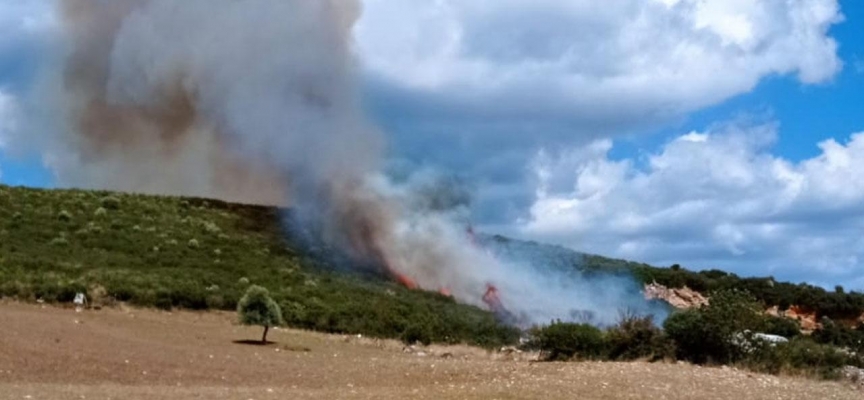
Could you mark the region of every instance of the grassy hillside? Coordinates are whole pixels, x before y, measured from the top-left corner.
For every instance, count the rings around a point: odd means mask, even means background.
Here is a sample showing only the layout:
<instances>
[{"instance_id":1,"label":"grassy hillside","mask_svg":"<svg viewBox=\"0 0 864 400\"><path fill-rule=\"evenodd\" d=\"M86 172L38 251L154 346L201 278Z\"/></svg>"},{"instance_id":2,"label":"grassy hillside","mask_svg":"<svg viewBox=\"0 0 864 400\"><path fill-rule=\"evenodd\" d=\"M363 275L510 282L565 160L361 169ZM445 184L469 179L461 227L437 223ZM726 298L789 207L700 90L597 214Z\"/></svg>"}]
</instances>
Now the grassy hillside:
<instances>
[{"instance_id":1,"label":"grassy hillside","mask_svg":"<svg viewBox=\"0 0 864 400\"><path fill-rule=\"evenodd\" d=\"M489 346L514 343L519 333L496 322L492 314L476 308L457 304L450 298L434 294L408 290L386 281L367 276L333 272L334 268L307 253L304 246L286 239L281 230L282 213L275 208L230 204L216 201L75 190L41 190L0 186L0 296L34 301L69 302L77 291L87 292L96 302L119 301L144 306L232 310L248 284L266 286L281 305L287 323L292 326L329 332L356 333L385 337L407 336L439 342L466 342Z\"/></svg>"}]
</instances>

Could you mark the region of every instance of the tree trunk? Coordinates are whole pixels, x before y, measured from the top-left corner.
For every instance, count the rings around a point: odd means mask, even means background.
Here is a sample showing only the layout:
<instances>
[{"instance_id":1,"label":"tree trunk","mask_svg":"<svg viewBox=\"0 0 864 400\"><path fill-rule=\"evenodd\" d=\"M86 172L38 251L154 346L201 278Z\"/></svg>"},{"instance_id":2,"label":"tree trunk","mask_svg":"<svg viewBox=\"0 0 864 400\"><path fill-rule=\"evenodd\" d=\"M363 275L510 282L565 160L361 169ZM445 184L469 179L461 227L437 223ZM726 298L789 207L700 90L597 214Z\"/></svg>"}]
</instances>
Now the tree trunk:
<instances>
[{"instance_id":1,"label":"tree trunk","mask_svg":"<svg viewBox=\"0 0 864 400\"><path fill-rule=\"evenodd\" d=\"M262 344L266 344L267 342L266 338L269 330L269 326L265 326L264 332L261 340Z\"/></svg>"}]
</instances>

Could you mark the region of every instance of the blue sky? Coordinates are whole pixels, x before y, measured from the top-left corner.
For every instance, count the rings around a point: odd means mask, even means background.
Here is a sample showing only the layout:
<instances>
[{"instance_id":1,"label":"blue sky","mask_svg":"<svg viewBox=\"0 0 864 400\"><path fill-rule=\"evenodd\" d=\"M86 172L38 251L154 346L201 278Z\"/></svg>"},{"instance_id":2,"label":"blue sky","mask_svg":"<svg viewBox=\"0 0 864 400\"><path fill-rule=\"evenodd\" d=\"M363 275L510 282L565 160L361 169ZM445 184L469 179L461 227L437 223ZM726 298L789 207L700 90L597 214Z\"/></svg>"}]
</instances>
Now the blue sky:
<instances>
[{"instance_id":1,"label":"blue sky","mask_svg":"<svg viewBox=\"0 0 864 400\"><path fill-rule=\"evenodd\" d=\"M483 1L365 0L363 17L354 28L365 110L388 137L388 160L394 168L435 168L470 182L475 199L474 220L486 230L561 244L581 250L661 264L679 263L697 268L724 268L748 275L770 275L828 285L843 282L864 290L864 243L857 238L864 227L864 185L856 169L864 166L862 144L851 137L864 129L864 4L856 0L784 2L701 0L621 1L600 10L586 2L509 0L491 3ZM47 2L29 0L0 9L0 90L23 110L51 42L60 36ZM66 186L43 160L59 157L49 139L22 139L21 126L32 126L25 113L0 112L7 120L18 119L0 138L0 183L43 187Z\"/></svg>"},{"instance_id":2,"label":"blue sky","mask_svg":"<svg viewBox=\"0 0 864 400\"><path fill-rule=\"evenodd\" d=\"M832 27L830 33L840 44L838 54L845 64L844 69L829 81L815 85L804 85L789 76L769 76L763 79L753 91L733 97L720 104L688 115L680 125L673 125L647 135L640 135L618 142L614 157L631 157L640 151L653 150L682 131L699 130L714 122L732 119L745 114L769 117L782 123L782 132L774 149L775 154L797 161L815 156L819 153L816 143L829 138L846 141L850 133L864 131L864 54L864 3L852 0L840 1L845 21Z\"/></svg>"}]
</instances>

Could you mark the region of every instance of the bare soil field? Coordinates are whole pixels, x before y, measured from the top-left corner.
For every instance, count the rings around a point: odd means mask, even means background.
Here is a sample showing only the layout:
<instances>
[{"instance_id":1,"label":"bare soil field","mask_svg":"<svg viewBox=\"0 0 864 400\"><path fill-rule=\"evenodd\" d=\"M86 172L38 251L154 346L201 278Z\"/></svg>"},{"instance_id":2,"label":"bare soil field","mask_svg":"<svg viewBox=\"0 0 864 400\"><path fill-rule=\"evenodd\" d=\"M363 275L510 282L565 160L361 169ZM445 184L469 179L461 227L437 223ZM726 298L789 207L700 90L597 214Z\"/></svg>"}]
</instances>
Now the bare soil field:
<instances>
[{"instance_id":1,"label":"bare soil field","mask_svg":"<svg viewBox=\"0 0 864 400\"><path fill-rule=\"evenodd\" d=\"M261 329L237 326L229 313L164 312L123 308L79 312L68 309L0 302L0 399L445 399L860 399L864 394L848 384L754 374L729 368L703 368L682 364L610 363L535 363L518 356L509 356L466 347L434 347L406 353L398 342L279 329L272 332L269 339L277 343L260 347L236 342L260 338Z\"/></svg>"}]
</instances>

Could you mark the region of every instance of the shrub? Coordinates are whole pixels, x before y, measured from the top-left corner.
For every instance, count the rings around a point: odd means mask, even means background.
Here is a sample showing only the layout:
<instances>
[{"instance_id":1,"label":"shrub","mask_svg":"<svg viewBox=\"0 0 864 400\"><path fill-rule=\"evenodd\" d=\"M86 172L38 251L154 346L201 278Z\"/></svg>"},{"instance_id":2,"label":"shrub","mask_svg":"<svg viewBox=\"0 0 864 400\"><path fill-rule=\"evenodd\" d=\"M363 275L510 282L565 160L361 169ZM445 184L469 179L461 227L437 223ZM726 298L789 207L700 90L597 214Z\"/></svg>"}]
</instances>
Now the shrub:
<instances>
[{"instance_id":1,"label":"shrub","mask_svg":"<svg viewBox=\"0 0 864 400\"><path fill-rule=\"evenodd\" d=\"M828 379L833 379L839 377L839 372L844 366L857 364L853 357L844 353L832 346L819 344L806 337L798 337L786 343L771 344L763 342L751 351L741 363L748 368L760 372L776 374L780 373L814 375Z\"/></svg>"},{"instance_id":2,"label":"shrub","mask_svg":"<svg viewBox=\"0 0 864 400\"><path fill-rule=\"evenodd\" d=\"M190 239L187 244L187 248L188 247L192 249L196 249L200 247L200 246L199 242L195 239Z\"/></svg>"},{"instance_id":3,"label":"shrub","mask_svg":"<svg viewBox=\"0 0 864 400\"><path fill-rule=\"evenodd\" d=\"M605 346L603 334L598 328L587 324L564 323L559 320L554 322L548 326L534 329L532 333L534 337L535 345L541 352L541 358L550 361L563 361L577 357L581 359L599 359L605 352Z\"/></svg>"},{"instance_id":4,"label":"shrub","mask_svg":"<svg viewBox=\"0 0 864 400\"><path fill-rule=\"evenodd\" d=\"M72 215L68 212L64 210L63 210L59 212L57 217L59 221L66 222L67 222L71 221L72 217Z\"/></svg>"},{"instance_id":5,"label":"shrub","mask_svg":"<svg viewBox=\"0 0 864 400\"><path fill-rule=\"evenodd\" d=\"M109 210L118 210L120 207L120 201L117 197L113 196L105 196L100 201L101 206Z\"/></svg>"},{"instance_id":6,"label":"shrub","mask_svg":"<svg viewBox=\"0 0 864 400\"><path fill-rule=\"evenodd\" d=\"M94 216L98 217L102 217L106 215L107 214L107 210L105 208L101 207L100 207L96 209L94 213Z\"/></svg>"},{"instance_id":7,"label":"shrub","mask_svg":"<svg viewBox=\"0 0 864 400\"><path fill-rule=\"evenodd\" d=\"M694 309L687 310L676 312L669 316L664 323L663 328L665 332L675 345L676 357L682 359L697 363L703 363L707 361L708 357L703 347L707 345L705 341L709 334L707 324L700 310Z\"/></svg>"},{"instance_id":8,"label":"shrub","mask_svg":"<svg viewBox=\"0 0 864 400\"><path fill-rule=\"evenodd\" d=\"M744 350L740 344L749 342L749 331L761 329L763 321L760 307L748 293L734 290L716 292L712 295L710 304L699 309L693 309L675 313L668 318L664 324L665 333L675 342L677 358L697 363L713 362L718 363L730 363L740 359L744 354Z\"/></svg>"},{"instance_id":9,"label":"shrub","mask_svg":"<svg viewBox=\"0 0 864 400\"><path fill-rule=\"evenodd\" d=\"M212 222L205 222L203 226L206 233L217 235L222 232L218 225Z\"/></svg>"},{"instance_id":10,"label":"shrub","mask_svg":"<svg viewBox=\"0 0 864 400\"><path fill-rule=\"evenodd\" d=\"M659 359L674 355L674 351L663 332L654 324L652 316L641 317L631 314L623 314L618 324L608 329L606 333L606 339L608 350L608 357L614 360Z\"/></svg>"},{"instance_id":11,"label":"shrub","mask_svg":"<svg viewBox=\"0 0 864 400\"><path fill-rule=\"evenodd\" d=\"M781 317L769 316L765 318L764 325L761 331L768 334L777 335L788 338L792 338L800 335L800 326L797 322L789 318Z\"/></svg>"},{"instance_id":12,"label":"shrub","mask_svg":"<svg viewBox=\"0 0 864 400\"><path fill-rule=\"evenodd\" d=\"M400 337L400 338L404 343L409 345L417 343L420 343L424 345L429 345L432 341L432 335L430 327L426 324L422 323L415 323L407 327Z\"/></svg>"},{"instance_id":13,"label":"shrub","mask_svg":"<svg viewBox=\"0 0 864 400\"><path fill-rule=\"evenodd\" d=\"M50 244L53 246L62 247L67 247L69 244L69 242L65 237L61 236L51 240Z\"/></svg>"},{"instance_id":14,"label":"shrub","mask_svg":"<svg viewBox=\"0 0 864 400\"><path fill-rule=\"evenodd\" d=\"M851 350L864 353L864 330L860 327L857 329L852 329L834 321L828 318L821 319L821 328L815 331L811 336L814 341L824 344L828 344L851 349Z\"/></svg>"},{"instance_id":15,"label":"shrub","mask_svg":"<svg viewBox=\"0 0 864 400\"><path fill-rule=\"evenodd\" d=\"M256 325L265 327L261 342L266 344L266 337L270 327L281 325L283 322L280 306L270 297L268 290L262 287L253 285L246 292L239 302L237 310L240 323L244 325Z\"/></svg>"}]
</instances>

